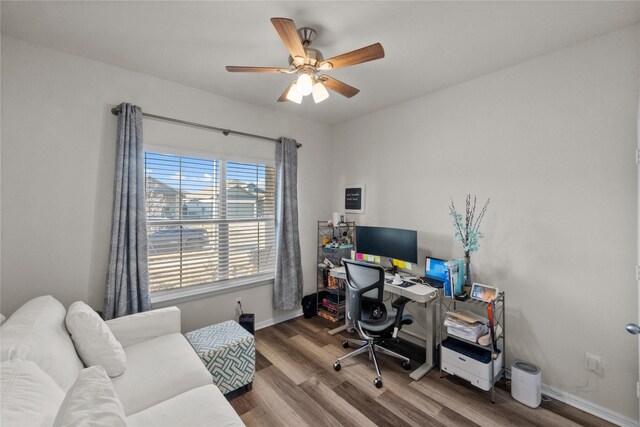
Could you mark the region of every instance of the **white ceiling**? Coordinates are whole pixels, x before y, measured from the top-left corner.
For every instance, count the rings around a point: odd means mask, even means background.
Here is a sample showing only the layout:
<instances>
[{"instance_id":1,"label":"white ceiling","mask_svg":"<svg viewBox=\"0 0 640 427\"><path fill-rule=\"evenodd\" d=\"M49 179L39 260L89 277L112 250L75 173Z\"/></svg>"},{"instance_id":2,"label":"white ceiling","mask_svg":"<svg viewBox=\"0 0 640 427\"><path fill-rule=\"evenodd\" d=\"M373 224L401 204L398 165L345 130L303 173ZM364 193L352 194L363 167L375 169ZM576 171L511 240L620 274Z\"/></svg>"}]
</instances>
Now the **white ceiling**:
<instances>
[{"instance_id":1,"label":"white ceiling","mask_svg":"<svg viewBox=\"0 0 640 427\"><path fill-rule=\"evenodd\" d=\"M326 124L335 124L454 85L544 54L640 22L640 1L586 2L543 1L483 2L316 1L256 2L237 1L179 2L68 1L1 1L1 28L3 33L74 54L181 83L259 106L303 117ZM288 53L270 22L270 17L289 17L299 26L311 26L319 32L313 47L321 50L326 58L378 42L383 45L386 55L384 59L333 71L328 74L362 90L355 98L347 99L335 93L325 102L316 105L308 96L301 105L275 102L293 77L283 74L227 73L224 65L287 66Z\"/></svg>"}]
</instances>

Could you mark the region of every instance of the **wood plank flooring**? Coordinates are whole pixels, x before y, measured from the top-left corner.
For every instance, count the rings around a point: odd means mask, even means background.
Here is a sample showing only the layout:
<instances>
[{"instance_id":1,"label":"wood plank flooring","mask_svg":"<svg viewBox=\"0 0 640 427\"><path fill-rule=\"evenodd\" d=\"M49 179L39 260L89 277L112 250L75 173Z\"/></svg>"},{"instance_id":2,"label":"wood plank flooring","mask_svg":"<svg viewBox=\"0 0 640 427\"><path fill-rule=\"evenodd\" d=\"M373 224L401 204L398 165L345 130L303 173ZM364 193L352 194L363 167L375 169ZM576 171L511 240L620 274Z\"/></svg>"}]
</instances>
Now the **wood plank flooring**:
<instances>
[{"instance_id":1,"label":"wood plank flooring","mask_svg":"<svg viewBox=\"0 0 640 427\"><path fill-rule=\"evenodd\" d=\"M419 381L412 381L399 362L382 354L379 358L384 386L378 390L373 384L375 369L365 354L344 361L341 371L335 372L332 366L334 359L350 351L342 348L341 341L350 334L331 336L327 332L337 325L317 317L308 320L301 317L256 331L256 377L251 391L238 394L230 402L247 426L397 426L608 426L612 425L598 418L556 401L544 402L539 409L531 409L513 400L508 391L500 388L496 389L496 404L491 404L490 395L457 378L449 376L441 378L439 370L434 370Z\"/></svg>"}]
</instances>

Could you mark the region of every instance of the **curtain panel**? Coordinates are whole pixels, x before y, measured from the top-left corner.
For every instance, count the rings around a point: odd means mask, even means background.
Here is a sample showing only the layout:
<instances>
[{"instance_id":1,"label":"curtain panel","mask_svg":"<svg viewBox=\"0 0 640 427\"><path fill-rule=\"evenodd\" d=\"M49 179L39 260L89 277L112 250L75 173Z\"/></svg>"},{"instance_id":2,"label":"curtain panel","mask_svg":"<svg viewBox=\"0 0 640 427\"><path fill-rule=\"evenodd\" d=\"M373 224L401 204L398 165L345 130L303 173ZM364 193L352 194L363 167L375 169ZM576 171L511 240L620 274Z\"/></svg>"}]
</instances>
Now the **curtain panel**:
<instances>
[{"instance_id":1,"label":"curtain panel","mask_svg":"<svg viewBox=\"0 0 640 427\"><path fill-rule=\"evenodd\" d=\"M151 307L149 291L147 257L147 230L145 204L142 114L140 107L124 103L120 107L118 122L113 210L111 242L103 316L107 320L113 318L149 310Z\"/></svg>"},{"instance_id":2,"label":"curtain panel","mask_svg":"<svg viewBox=\"0 0 640 427\"><path fill-rule=\"evenodd\" d=\"M292 310L300 307L303 289L298 221L297 180L297 145L295 140L281 137L276 146L276 205L275 216L276 254L276 266L273 299L273 308L277 310Z\"/></svg>"}]
</instances>

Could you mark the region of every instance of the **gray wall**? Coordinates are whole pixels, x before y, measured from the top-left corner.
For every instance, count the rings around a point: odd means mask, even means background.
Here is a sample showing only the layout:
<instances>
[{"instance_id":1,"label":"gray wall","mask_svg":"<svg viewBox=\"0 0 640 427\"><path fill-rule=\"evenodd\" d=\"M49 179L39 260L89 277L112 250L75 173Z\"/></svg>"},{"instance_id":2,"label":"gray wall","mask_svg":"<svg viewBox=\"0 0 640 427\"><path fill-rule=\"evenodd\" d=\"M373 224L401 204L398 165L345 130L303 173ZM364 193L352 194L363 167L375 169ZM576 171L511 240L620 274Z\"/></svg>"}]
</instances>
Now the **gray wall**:
<instances>
[{"instance_id":1,"label":"gray wall","mask_svg":"<svg viewBox=\"0 0 640 427\"><path fill-rule=\"evenodd\" d=\"M637 251L636 226L637 181L635 156L638 97L639 29L631 27L343 124L333 128L333 144L342 152L335 170L334 209L340 209L343 184L366 183L366 214L350 216L361 224L417 229L422 269L426 253L443 258L464 256L459 242L455 241L448 207L451 196L463 210L465 193L477 194L481 200L492 199L481 229L486 235L471 260L476 281L506 290L507 361L522 358L542 367L543 382L559 390L637 420L635 386L638 376L638 341L623 330L626 323L638 319L638 300L634 271ZM591 376L584 368L585 352L603 356L603 374Z\"/></svg>"}]
</instances>

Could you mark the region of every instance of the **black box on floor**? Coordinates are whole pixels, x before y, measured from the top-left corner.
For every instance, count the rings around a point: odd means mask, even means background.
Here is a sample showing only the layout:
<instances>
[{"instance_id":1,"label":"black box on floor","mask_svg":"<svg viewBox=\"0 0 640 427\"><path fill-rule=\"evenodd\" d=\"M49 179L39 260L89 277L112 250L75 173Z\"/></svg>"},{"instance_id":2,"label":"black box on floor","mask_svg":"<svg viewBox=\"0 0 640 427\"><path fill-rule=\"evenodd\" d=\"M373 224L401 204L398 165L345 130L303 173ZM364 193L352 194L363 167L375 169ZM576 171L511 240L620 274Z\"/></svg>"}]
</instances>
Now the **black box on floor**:
<instances>
[{"instance_id":1,"label":"black box on floor","mask_svg":"<svg viewBox=\"0 0 640 427\"><path fill-rule=\"evenodd\" d=\"M256 315L247 313L239 316L239 324L246 330L253 335L254 335L255 329L255 316Z\"/></svg>"}]
</instances>

